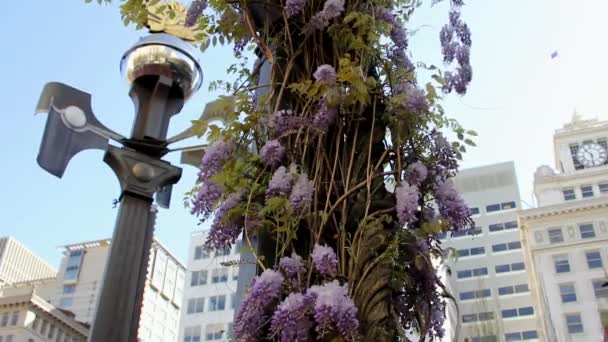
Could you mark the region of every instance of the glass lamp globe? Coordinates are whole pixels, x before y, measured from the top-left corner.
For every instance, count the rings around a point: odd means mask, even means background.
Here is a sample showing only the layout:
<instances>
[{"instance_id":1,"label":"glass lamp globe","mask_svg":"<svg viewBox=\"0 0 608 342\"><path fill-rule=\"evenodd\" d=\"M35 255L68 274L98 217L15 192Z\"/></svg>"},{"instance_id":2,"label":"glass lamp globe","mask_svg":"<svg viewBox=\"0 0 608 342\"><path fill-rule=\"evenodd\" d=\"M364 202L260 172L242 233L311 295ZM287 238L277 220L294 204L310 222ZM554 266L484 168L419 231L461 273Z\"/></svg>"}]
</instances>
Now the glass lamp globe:
<instances>
[{"instance_id":1,"label":"glass lamp globe","mask_svg":"<svg viewBox=\"0 0 608 342\"><path fill-rule=\"evenodd\" d=\"M126 51L121 60L121 72L131 86L138 79L144 76L163 76L172 79L179 87L183 94L184 101L188 98L200 88L202 81L202 71L198 59L198 51L190 44L174 36L162 33L155 33L142 38L132 47Z\"/></svg>"}]
</instances>

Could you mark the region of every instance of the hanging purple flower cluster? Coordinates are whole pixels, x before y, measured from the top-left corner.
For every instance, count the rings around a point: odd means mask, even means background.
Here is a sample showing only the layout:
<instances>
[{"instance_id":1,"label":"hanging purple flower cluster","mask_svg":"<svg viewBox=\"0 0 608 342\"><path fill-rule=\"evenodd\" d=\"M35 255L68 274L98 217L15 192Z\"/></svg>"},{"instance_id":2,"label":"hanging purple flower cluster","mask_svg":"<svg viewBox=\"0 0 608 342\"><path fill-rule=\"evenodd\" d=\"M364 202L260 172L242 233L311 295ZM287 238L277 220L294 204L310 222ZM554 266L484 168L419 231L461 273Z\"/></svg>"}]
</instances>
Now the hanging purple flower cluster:
<instances>
[{"instance_id":1,"label":"hanging purple flower cluster","mask_svg":"<svg viewBox=\"0 0 608 342\"><path fill-rule=\"evenodd\" d=\"M470 62L471 33L468 25L460 19L460 8L463 3L456 1L452 1L453 8L450 12L449 17L449 23L444 26L440 32L440 39L442 50L444 57L444 62L451 63L456 59L458 66L455 72L446 72L445 77L447 84L444 91L449 92L453 90L462 95L465 94L468 86L472 79L472 68Z\"/></svg>"},{"instance_id":2,"label":"hanging purple flower cluster","mask_svg":"<svg viewBox=\"0 0 608 342\"><path fill-rule=\"evenodd\" d=\"M410 185L406 182L402 182L400 186L395 189L396 203L396 210L399 221L399 223L403 226L407 224L415 222L417 220L416 216L416 212L418 211L420 195L418 187L414 185Z\"/></svg>"},{"instance_id":3,"label":"hanging purple flower cluster","mask_svg":"<svg viewBox=\"0 0 608 342\"><path fill-rule=\"evenodd\" d=\"M271 115L268 125L273 131L275 137L281 136L289 131L296 130L306 125L307 121L303 118L296 115L293 111L289 110L279 110Z\"/></svg>"},{"instance_id":4,"label":"hanging purple flower cluster","mask_svg":"<svg viewBox=\"0 0 608 342\"><path fill-rule=\"evenodd\" d=\"M331 86L335 85L337 78L336 72L333 66L326 64L322 65L321 64L313 74L313 76L317 82L323 82L330 86Z\"/></svg>"},{"instance_id":5,"label":"hanging purple flower cluster","mask_svg":"<svg viewBox=\"0 0 608 342\"><path fill-rule=\"evenodd\" d=\"M428 175L428 171L426 167L423 163L419 162L415 162L408 167L406 171L406 179L408 183L415 185L419 185L426 179Z\"/></svg>"},{"instance_id":6,"label":"hanging purple flower cluster","mask_svg":"<svg viewBox=\"0 0 608 342\"><path fill-rule=\"evenodd\" d=\"M335 122L336 118L337 112L336 108L332 108L328 106L326 97L323 97L319 103L319 108L314 115L312 123L313 127L314 127L324 132L327 132L328 128Z\"/></svg>"},{"instance_id":7,"label":"hanging purple flower cluster","mask_svg":"<svg viewBox=\"0 0 608 342\"><path fill-rule=\"evenodd\" d=\"M205 9L207 8L207 0L193 0L190 5L187 12L185 22L185 27L191 27L195 25Z\"/></svg>"},{"instance_id":8,"label":"hanging purple flower cluster","mask_svg":"<svg viewBox=\"0 0 608 342\"><path fill-rule=\"evenodd\" d=\"M234 324L234 334L238 341L248 342L252 342L256 341L261 332L260 328L269 317L268 312L273 309L270 307L279 300L281 295L281 289L284 278L281 273L268 269L252 280L249 293L242 303Z\"/></svg>"},{"instance_id":9,"label":"hanging purple flower cluster","mask_svg":"<svg viewBox=\"0 0 608 342\"><path fill-rule=\"evenodd\" d=\"M264 145L260 151L260 154L263 162L267 165L273 168L278 166L284 157L285 153L285 149L278 140L270 140Z\"/></svg>"},{"instance_id":10,"label":"hanging purple flower cluster","mask_svg":"<svg viewBox=\"0 0 608 342\"><path fill-rule=\"evenodd\" d=\"M203 219L207 218L212 212L216 203L220 198L223 192L219 184L212 180L212 177L218 173L222 168L224 164L232 155L236 149L236 145L230 141L218 140L208 147L201 161L200 170L198 175L199 179L202 183L192 202L192 207L191 212L197 216L202 216Z\"/></svg>"},{"instance_id":11,"label":"hanging purple flower cluster","mask_svg":"<svg viewBox=\"0 0 608 342\"><path fill-rule=\"evenodd\" d=\"M439 211L442 217L448 222L451 227L456 230L464 228L470 221L470 217L471 213L470 210L458 192L450 181L439 181L435 186L435 195Z\"/></svg>"},{"instance_id":12,"label":"hanging purple flower cluster","mask_svg":"<svg viewBox=\"0 0 608 342\"><path fill-rule=\"evenodd\" d=\"M269 198L277 196L287 196L289 193L289 201L291 206L297 214L305 211L312 202L314 190L314 183L308 179L308 175L304 173L297 174L297 167L293 164L288 171L284 166L279 167L274 173L269 183L266 193L266 198Z\"/></svg>"},{"instance_id":13,"label":"hanging purple flower cluster","mask_svg":"<svg viewBox=\"0 0 608 342\"><path fill-rule=\"evenodd\" d=\"M327 0L324 4L323 10L315 14L307 25L306 30L309 32L316 30L321 30L328 26L330 20L335 18L342 14L344 10L344 0Z\"/></svg>"},{"instance_id":14,"label":"hanging purple flower cluster","mask_svg":"<svg viewBox=\"0 0 608 342\"><path fill-rule=\"evenodd\" d=\"M288 18L289 18L300 13L304 7L306 3L306 0L287 0L286 3L284 10L287 17Z\"/></svg>"},{"instance_id":15,"label":"hanging purple flower cluster","mask_svg":"<svg viewBox=\"0 0 608 342\"><path fill-rule=\"evenodd\" d=\"M317 244L314 247L312 254L312 260L315 268L321 275L326 276L335 276L337 273L337 268L338 264L337 257L332 248L326 245L322 246Z\"/></svg>"},{"instance_id":16,"label":"hanging purple flower cluster","mask_svg":"<svg viewBox=\"0 0 608 342\"><path fill-rule=\"evenodd\" d=\"M316 245L312 257L314 268L326 282L303 289L292 284L299 278L303 278L307 271L303 259L293 252L291 257L282 257L278 268L283 274L273 270L267 270L253 280L248 294L240 308L235 325L235 336L237 341L257 341L266 336L270 339L282 342L306 342L314 337L319 338L341 336L344 341L350 342L359 341L359 321L357 317L357 308L348 294L348 284L341 284L335 279L337 267L337 258L333 248ZM267 317L271 317L269 325Z\"/></svg>"},{"instance_id":17,"label":"hanging purple flower cluster","mask_svg":"<svg viewBox=\"0 0 608 342\"><path fill-rule=\"evenodd\" d=\"M223 202L218 207L215 213L215 216L205 243L206 247L217 250L220 250L226 248L235 243L242 230L244 222L242 216L231 217L227 215L229 211L235 208L240 204L246 191L242 190L238 192L229 194Z\"/></svg>"},{"instance_id":18,"label":"hanging purple flower cluster","mask_svg":"<svg viewBox=\"0 0 608 342\"><path fill-rule=\"evenodd\" d=\"M408 83L396 85L394 90L396 95L405 97L404 101L400 103L400 107L404 108L408 112L418 113L422 113L428 111L428 103L424 91L418 88L411 83L407 82Z\"/></svg>"}]
</instances>

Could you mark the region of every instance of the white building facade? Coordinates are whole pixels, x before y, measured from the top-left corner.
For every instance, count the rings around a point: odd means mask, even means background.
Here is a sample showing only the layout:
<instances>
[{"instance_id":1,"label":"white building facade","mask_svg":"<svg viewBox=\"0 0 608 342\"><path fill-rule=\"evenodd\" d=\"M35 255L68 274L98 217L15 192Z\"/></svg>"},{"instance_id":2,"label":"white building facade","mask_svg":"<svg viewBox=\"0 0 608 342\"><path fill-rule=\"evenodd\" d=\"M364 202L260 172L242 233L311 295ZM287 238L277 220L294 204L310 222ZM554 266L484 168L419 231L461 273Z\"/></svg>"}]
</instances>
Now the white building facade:
<instances>
[{"instance_id":1,"label":"white building facade","mask_svg":"<svg viewBox=\"0 0 608 342\"><path fill-rule=\"evenodd\" d=\"M57 276L57 270L42 259L33 254L32 252L12 237L0 238L0 287L10 285L13 283L38 279L53 277Z\"/></svg>"},{"instance_id":2,"label":"white building facade","mask_svg":"<svg viewBox=\"0 0 608 342\"><path fill-rule=\"evenodd\" d=\"M208 231L199 231L193 233L191 237L187 265L187 273L184 294L182 317L178 342L223 341L230 340L236 304L236 295L239 271L238 263L240 259L240 252L242 244L239 240L235 246L222 252L209 252L203 247ZM232 266L225 266L224 263L228 263Z\"/></svg>"},{"instance_id":3,"label":"white building facade","mask_svg":"<svg viewBox=\"0 0 608 342\"><path fill-rule=\"evenodd\" d=\"M146 285L144 290L143 303L138 336L140 342L168 342L177 340L185 275L185 266L157 241L154 240L150 254L150 260ZM104 271L110 249L111 240L107 239L64 246L64 258L62 259L55 292L51 297L51 303L60 308L73 312L77 320L93 324L98 300L102 284Z\"/></svg>"},{"instance_id":4,"label":"white building facade","mask_svg":"<svg viewBox=\"0 0 608 342\"><path fill-rule=\"evenodd\" d=\"M443 237L442 245L446 248L451 247L456 254L456 259L447 262L451 274L447 277L449 286L457 301L459 312L458 322L449 322L452 330L458 325L458 341L472 342L523 341L541 341L537 326L536 314L528 283L528 278L523 256L517 220L517 211L520 207L520 196L513 162L509 162L463 170L455 178L455 185L472 211L476 227L470 231L464 231ZM448 310L448 314L454 319L453 310Z\"/></svg>"},{"instance_id":5,"label":"white building facade","mask_svg":"<svg viewBox=\"0 0 608 342\"><path fill-rule=\"evenodd\" d=\"M36 286L22 283L19 286L0 288L0 342L85 342L88 335L88 328L75 320L69 313L59 310L39 295Z\"/></svg>"},{"instance_id":6,"label":"white building facade","mask_svg":"<svg viewBox=\"0 0 608 342\"><path fill-rule=\"evenodd\" d=\"M608 323L608 288L602 286L608 282L608 165L607 155L608 123L595 120L583 120L575 115L572 122L557 130L554 136L555 164L557 172L549 166L540 166L535 173L534 189L538 207L520 212L519 220L522 231L522 239L526 258L525 262L529 269L532 292L538 308L542 330L548 341L603 341L604 330Z\"/></svg>"}]
</instances>

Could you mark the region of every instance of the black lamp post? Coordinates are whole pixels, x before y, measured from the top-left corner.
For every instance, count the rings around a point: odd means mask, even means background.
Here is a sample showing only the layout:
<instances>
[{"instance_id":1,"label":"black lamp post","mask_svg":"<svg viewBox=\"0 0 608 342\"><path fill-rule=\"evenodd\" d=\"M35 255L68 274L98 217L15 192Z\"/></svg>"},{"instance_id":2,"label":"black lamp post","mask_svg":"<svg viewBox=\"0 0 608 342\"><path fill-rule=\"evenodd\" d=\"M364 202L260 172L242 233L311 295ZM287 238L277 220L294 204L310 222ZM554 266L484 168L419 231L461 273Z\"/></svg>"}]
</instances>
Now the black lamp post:
<instances>
[{"instance_id":1,"label":"black lamp post","mask_svg":"<svg viewBox=\"0 0 608 342\"><path fill-rule=\"evenodd\" d=\"M169 151L167 133L170 118L182 109L184 102L201 86L202 72L194 48L189 44L175 37L163 33L147 35L124 54L121 63L121 68L131 87L130 95L135 105L136 116L130 138L123 137L102 125L93 114L90 95L61 83L49 83L44 86L36 111L49 113L37 161L42 168L58 177L62 176L71 157L85 149L105 149L104 161L113 169L121 185L120 206L95 319L89 339L93 342L136 342L137 338L143 292L146 279L156 211L152 206L154 194L160 207L169 207L171 185L176 183L181 177L181 169L160 159ZM116 140L122 147L108 145L109 139ZM187 134L171 141L173 142L189 136Z\"/></svg>"}]
</instances>

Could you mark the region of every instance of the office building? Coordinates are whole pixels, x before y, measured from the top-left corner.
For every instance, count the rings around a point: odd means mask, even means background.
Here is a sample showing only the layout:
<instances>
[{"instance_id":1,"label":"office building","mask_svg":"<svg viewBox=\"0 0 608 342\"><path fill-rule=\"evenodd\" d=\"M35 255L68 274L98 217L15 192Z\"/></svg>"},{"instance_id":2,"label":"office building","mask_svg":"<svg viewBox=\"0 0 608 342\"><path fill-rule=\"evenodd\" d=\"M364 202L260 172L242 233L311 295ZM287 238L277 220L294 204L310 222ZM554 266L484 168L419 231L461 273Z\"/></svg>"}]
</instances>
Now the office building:
<instances>
[{"instance_id":1,"label":"office building","mask_svg":"<svg viewBox=\"0 0 608 342\"><path fill-rule=\"evenodd\" d=\"M88 335L88 327L76 321L71 313L60 310L49 303L40 295L37 285L41 284L22 282L15 286L0 288L0 341L5 342L85 342Z\"/></svg>"},{"instance_id":2,"label":"office building","mask_svg":"<svg viewBox=\"0 0 608 342\"><path fill-rule=\"evenodd\" d=\"M154 240L151 250L147 280L143 297L143 304L138 335L140 342L167 342L177 340L185 273L185 269L178 259L174 256L158 241ZM58 284L54 292L51 296L51 304L74 313L76 319L92 325L94 321L98 299L102 285L104 270L109 253L111 240L107 239L74 244L64 246L64 254L57 279Z\"/></svg>"},{"instance_id":3,"label":"office building","mask_svg":"<svg viewBox=\"0 0 608 342\"><path fill-rule=\"evenodd\" d=\"M536 315L529 289L527 272L524 263L517 220L517 212L520 207L520 196L513 162L498 164L462 170L454 180L455 185L472 211L475 225L473 229L443 236L442 247L453 248L456 257L447 262L451 272L447 277L448 285L457 301L459 312L458 322L454 322L454 309L448 309L448 325L453 328L459 326L458 341L473 342L518 341L536 341L540 339L537 329Z\"/></svg>"},{"instance_id":4,"label":"office building","mask_svg":"<svg viewBox=\"0 0 608 342\"><path fill-rule=\"evenodd\" d=\"M44 278L55 277L57 273L56 269L37 256L12 237L0 238L0 288L4 286L9 286L13 283Z\"/></svg>"},{"instance_id":5,"label":"office building","mask_svg":"<svg viewBox=\"0 0 608 342\"><path fill-rule=\"evenodd\" d=\"M540 166L536 171L534 179L534 190L538 208L521 211L519 220L521 225L526 266L530 269L530 282L543 333L548 341L602 341L608 318L608 288L603 286L608 282L608 195L608 161L607 157L608 121L584 120L575 114L572 121L556 131L553 139L555 163L555 169L548 166Z\"/></svg>"},{"instance_id":6,"label":"office building","mask_svg":"<svg viewBox=\"0 0 608 342\"><path fill-rule=\"evenodd\" d=\"M186 284L184 292L183 311L180 327L179 342L209 341L228 341L231 334L236 304L236 297L239 269L238 265L242 243L239 241L233 248L218 252L210 252L203 247L208 231L199 231L193 233L191 237L187 265L187 270ZM226 267L226 262L232 265Z\"/></svg>"}]
</instances>

